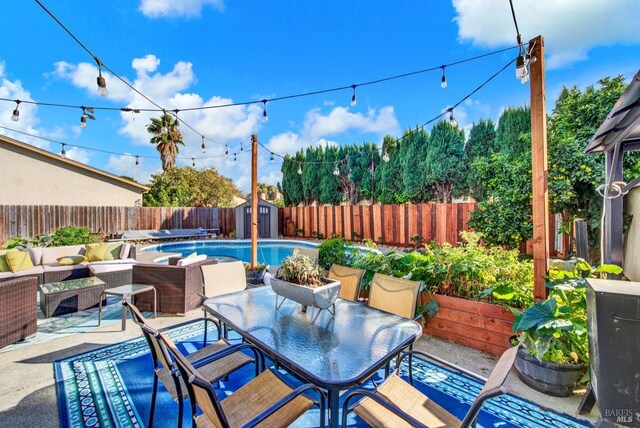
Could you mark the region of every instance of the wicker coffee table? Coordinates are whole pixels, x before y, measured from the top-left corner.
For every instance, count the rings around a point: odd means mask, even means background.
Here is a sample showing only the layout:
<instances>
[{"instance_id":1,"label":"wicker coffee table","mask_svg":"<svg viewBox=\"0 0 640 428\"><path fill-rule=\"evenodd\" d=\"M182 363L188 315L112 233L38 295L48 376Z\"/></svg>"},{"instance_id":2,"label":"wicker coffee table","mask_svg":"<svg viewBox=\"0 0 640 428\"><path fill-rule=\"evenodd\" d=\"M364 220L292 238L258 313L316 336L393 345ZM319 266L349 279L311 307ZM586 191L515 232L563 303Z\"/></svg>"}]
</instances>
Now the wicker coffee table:
<instances>
[{"instance_id":1,"label":"wicker coffee table","mask_svg":"<svg viewBox=\"0 0 640 428\"><path fill-rule=\"evenodd\" d=\"M103 292L107 286L105 282L96 277L82 278L39 285L40 307L45 317L57 316L88 309L99 305Z\"/></svg>"}]
</instances>

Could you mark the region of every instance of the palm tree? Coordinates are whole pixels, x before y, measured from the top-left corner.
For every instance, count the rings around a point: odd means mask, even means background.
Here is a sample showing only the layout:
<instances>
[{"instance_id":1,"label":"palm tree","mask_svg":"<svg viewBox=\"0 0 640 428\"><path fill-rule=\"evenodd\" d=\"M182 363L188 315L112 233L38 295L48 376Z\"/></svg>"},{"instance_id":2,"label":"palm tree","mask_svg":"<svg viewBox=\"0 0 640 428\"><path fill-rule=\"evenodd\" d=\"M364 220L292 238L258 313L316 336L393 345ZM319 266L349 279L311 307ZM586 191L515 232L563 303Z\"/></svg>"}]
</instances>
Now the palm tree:
<instances>
[{"instance_id":1,"label":"palm tree","mask_svg":"<svg viewBox=\"0 0 640 428\"><path fill-rule=\"evenodd\" d=\"M177 122L172 115L165 113L159 118L151 118L151 123L147 126L147 130L152 136L149 143L156 145L156 149L160 154L163 170L165 171L175 166L175 162L179 149L178 145L184 145L183 136L178 126Z\"/></svg>"}]
</instances>

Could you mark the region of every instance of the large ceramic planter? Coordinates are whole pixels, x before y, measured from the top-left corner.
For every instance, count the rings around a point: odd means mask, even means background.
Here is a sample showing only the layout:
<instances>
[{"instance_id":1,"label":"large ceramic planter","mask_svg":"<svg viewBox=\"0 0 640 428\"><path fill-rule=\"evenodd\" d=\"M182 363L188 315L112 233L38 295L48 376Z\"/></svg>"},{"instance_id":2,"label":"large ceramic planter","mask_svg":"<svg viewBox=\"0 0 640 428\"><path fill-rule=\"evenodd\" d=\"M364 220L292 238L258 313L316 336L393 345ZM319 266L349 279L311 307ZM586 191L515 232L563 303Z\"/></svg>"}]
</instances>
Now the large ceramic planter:
<instances>
[{"instance_id":1,"label":"large ceramic planter","mask_svg":"<svg viewBox=\"0 0 640 428\"><path fill-rule=\"evenodd\" d=\"M306 306L316 307L322 309L327 309L335 303L339 293L341 283L327 278L321 278L326 284L315 288L307 287L285 281L274 277L269 281L274 292L280 296L291 300L301 304L303 307Z\"/></svg>"},{"instance_id":2,"label":"large ceramic planter","mask_svg":"<svg viewBox=\"0 0 640 428\"><path fill-rule=\"evenodd\" d=\"M433 299L438 301L439 309L436 315L432 318L427 320L424 332L431 335L498 356L511 346L509 340L513 333L513 324L515 317L511 312L499 305L440 295L423 293L422 298L423 302Z\"/></svg>"},{"instance_id":3,"label":"large ceramic planter","mask_svg":"<svg viewBox=\"0 0 640 428\"><path fill-rule=\"evenodd\" d=\"M259 270L255 270L247 269L245 270L247 282L254 285L262 284L266 270L266 266L264 269Z\"/></svg>"},{"instance_id":4,"label":"large ceramic planter","mask_svg":"<svg viewBox=\"0 0 640 428\"><path fill-rule=\"evenodd\" d=\"M581 376L584 370L585 364L560 364L544 361L540 361L527 353L526 349L521 348L518 352L515 362L515 365L518 376L525 384L538 391L552 396L565 397L571 396L575 387Z\"/></svg>"}]
</instances>

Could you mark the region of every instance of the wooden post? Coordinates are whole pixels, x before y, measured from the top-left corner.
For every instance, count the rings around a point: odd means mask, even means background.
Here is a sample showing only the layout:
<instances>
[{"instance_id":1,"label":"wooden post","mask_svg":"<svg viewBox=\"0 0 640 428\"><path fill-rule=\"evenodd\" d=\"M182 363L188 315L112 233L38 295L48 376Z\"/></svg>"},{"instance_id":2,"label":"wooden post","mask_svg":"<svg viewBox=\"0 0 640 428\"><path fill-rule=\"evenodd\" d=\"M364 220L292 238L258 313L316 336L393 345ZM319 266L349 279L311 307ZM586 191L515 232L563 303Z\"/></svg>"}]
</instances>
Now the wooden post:
<instances>
[{"instance_id":1,"label":"wooden post","mask_svg":"<svg viewBox=\"0 0 640 428\"><path fill-rule=\"evenodd\" d=\"M534 300L546 299L547 293L545 281L542 277L547 271L550 247L549 230L549 208L547 179L548 181L547 146L546 104L544 57L544 40L541 35L529 41L532 57L535 56L537 60L530 65L531 134L532 148L533 236L534 288Z\"/></svg>"},{"instance_id":2,"label":"wooden post","mask_svg":"<svg viewBox=\"0 0 640 428\"><path fill-rule=\"evenodd\" d=\"M257 251L258 229L258 191L257 187L258 165L258 137L256 133L251 136L252 151L251 172L251 267L254 268L257 266Z\"/></svg>"}]
</instances>

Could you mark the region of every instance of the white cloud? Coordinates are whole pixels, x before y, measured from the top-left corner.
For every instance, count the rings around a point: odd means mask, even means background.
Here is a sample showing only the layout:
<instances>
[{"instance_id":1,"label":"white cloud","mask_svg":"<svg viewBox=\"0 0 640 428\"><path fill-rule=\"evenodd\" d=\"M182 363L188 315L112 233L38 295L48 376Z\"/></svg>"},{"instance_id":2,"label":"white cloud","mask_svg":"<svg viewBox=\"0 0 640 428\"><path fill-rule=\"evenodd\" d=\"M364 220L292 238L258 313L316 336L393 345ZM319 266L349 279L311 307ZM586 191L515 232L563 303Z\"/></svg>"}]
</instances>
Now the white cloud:
<instances>
[{"instance_id":1,"label":"white cloud","mask_svg":"<svg viewBox=\"0 0 640 428\"><path fill-rule=\"evenodd\" d=\"M268 175L264 175L260 178L259 182L269 184L274 186L282 180L282 174L278 171L271 171Z\"/></svg>"},{"instance_id":2,"label":"white cloud","mask_svg":"<svg viewBox=\"0 0 640 428\"><path fill-rule=\"evenodd\" d=\"M88 164L90 160L89 154L87 150L75 147L65 149L67 159L68 158L84 164Z\"/></svg>"},{"instance_id":3,"label":"white cloud","mask_svg":"<svg viewBox=\"0 0 640 428\"><path fill-rule=\"evenodd\" d=\"M141 0L139 10L146 16L150 18L177 18L179 17L192 18L200 16L203 6L210 6L220 11L224 10L224 0Z\"/></svg>"},{"instance_id":4,"label":"white cloud","mask_svg":"<svg viewBox=\"0 0 640 428\"><path fill-rule=\"evenodd\" d=\"M152 174L160 173L162 171L159 159L157 160L143 158L139 159L139 166L135 167L135 157L130 156L130 154L126 154L122 155L111 155L105 169L113 174L121 176L123 175L130 176L140 183L145 184L149 183Z\"/></svg>"},{"instance_id":5,"label":"white cloud","mask_svg":"<svg viewBox=\"0 0 640 428\"><path fill-rule=\"evenodd\" d=\"M638 32L638 16L640 16L640 3L636 0L588 0L521 0L513 3L524 42L540 34L544 36L547 59L546 66L550 69L562 68L575 62L587 59L589 50L599 46L608 46L616 44L632 44L640 42L640 32ZM461 41L469 41L475 45L493 48L515 43L516 34L508 3L503 0L452 0L457 15L454 19L459 27L458 35Z\"/></svg>"}]
</instances>

